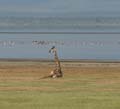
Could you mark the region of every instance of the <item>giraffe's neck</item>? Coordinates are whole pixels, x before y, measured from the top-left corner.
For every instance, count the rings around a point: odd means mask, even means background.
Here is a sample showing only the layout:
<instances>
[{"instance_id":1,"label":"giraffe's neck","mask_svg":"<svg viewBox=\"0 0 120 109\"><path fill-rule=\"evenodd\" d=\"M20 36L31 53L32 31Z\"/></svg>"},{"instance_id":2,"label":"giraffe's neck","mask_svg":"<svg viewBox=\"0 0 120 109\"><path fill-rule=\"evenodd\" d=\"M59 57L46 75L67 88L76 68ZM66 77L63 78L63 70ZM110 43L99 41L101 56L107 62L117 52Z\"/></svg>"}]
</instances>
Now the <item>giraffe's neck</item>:
<instances>
[{"instance_id":1,"label":"giraffe's neck","mask_svg":"<svg viewBox=\"0 0 120 109\"><path fill-rule=\"evenodd\" d=\"M60 63L57 53L57 51L54 51L54 55L55 63L57 68L61 69Z\"/></svg>"}]
</instances>

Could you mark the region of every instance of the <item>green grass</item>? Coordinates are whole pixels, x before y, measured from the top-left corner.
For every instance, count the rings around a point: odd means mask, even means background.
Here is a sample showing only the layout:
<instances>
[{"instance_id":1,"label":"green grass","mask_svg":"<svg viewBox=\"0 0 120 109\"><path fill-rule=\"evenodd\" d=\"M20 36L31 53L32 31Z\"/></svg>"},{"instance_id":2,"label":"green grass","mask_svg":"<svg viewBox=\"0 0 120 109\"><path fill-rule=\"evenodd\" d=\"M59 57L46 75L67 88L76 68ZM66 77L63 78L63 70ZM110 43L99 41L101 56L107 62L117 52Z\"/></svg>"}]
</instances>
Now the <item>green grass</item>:
<instances>
[{"instance_id":1,"label":"green grass","mask_svg":"<svg viewBox=\"0 0 120 109\"><path fill-rule=\"evenodd\" d=\"M3 109L40 109L97 109L119 109L120 107L120 93L110 92L102 92L80 91L72 91L52 92L34 91L1 91L0 94L0 108Z\"/></svg>"},{"instance_id":2,"label":"green grass","mask_svg":"<svg viewBox=\"0 0 120 109\"><path fill-rule=\"evenodd\" d=\"M119 90L115 91L117 90L115 89L120 89L119 84L116 84L116 86L102 85L98 86L93 82L89 79L85 82L77 83L77 80L71 82L71 80L63 83L54 83L49 81L53 81L55 82L56 80L43 81L33 82L25 82L27 83L22 82L0 83L0 86L13 87L13 90L4 91L0 91L0 109L97 109L119 109L120 107L120 94ZM22 89L14 89L15 86L20 87L32 87L33 89L33 90L26 89L20 90ZM33 88L36 87L41 87L41 89L39 90ZM102 90L105 88L107 90ZM111 89L113 90L108 90Z\"/></svg>"}]
</instances>

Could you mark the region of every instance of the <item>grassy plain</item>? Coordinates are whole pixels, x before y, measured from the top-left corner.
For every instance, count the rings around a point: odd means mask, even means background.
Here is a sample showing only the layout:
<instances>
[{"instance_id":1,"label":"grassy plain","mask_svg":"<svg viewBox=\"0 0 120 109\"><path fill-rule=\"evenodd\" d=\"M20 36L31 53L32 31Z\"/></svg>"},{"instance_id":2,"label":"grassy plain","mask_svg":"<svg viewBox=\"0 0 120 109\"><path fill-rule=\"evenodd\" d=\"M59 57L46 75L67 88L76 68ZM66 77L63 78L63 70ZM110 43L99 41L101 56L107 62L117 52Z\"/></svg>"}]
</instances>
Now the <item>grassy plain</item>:
<instances>
[{"instance_id":1,"label":"grassy plain","mask_svg":"<svg viewBox=\"0 0 120 109\"><path fill-rule=\"evenodd\" d=\"M63 78L53 79L50 78L46 79L41 79L41 76L42 77L49 74L49 73L54 67L52 62L7 62L1 61L0 64L0 109L120 109L120 63L90 63L84 62L86 63L74 62L62 62L62 69L64 73L64 77Z\"/></svg>"}]
</instances>

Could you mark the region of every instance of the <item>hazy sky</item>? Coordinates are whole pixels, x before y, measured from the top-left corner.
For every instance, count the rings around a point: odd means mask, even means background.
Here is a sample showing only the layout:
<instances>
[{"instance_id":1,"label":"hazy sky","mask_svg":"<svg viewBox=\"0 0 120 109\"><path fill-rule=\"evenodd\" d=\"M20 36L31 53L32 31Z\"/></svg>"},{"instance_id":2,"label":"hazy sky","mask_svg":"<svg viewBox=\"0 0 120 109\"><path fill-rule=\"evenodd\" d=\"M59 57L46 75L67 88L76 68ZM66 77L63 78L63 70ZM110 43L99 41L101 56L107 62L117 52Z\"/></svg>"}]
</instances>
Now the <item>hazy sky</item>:
<instances>
[{"instance_id":1,"label":"hazy sky","mask_svg":"<svg viewBox=\"0 0 120 109\"><path fill-rule=\"evenodd\" d=\"M55 15L58 14L73 13L77 14L80 13L91 13L98 14L98 15L102 13L103 14L119 14L120 10L120 0L0 0L0 13L28 13L51 14Z\"/></svg>"}]
</instances>

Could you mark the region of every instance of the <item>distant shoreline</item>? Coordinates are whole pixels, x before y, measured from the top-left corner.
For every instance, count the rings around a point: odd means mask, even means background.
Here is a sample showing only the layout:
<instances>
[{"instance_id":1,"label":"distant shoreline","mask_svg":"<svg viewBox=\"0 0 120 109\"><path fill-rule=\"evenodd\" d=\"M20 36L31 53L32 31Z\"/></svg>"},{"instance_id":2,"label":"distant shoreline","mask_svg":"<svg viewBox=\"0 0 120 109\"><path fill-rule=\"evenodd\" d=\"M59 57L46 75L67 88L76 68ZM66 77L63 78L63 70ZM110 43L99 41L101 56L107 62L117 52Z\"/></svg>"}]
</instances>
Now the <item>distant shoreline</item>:
<instances>
[{"instance_id":1,"label":"distant shoreline","mask_svg":"<svg viewBox=\"0 0 120 109\"><path fill-rule=\"evenodd\" d=\"M105 59L62 59L59 61L64 62L72 62L70 63L75 62L88 63L120 63L120 60ZM55 60L53 59L49 59L45 58L47 59L39 58L0 58L0 61L3 62L51 62Z\"/></svg>"},{"instance_id":2,"label":"distant shoreline","mask_svg":"<svg viewBox=\"0 0 120 109\"><path fill-rule=\"evenodd\" d=\"M27 32L28 31L24 32L20 31L22 32L18 31L14 32L10 31L11 32L5 31L7 32L0 32L0 34L120 34L120 32L101 32L103 31L99 32L81 32L77 31L75 32L71 32L67 31L69 32L65 31L66 32L62 31L55 31L57 32L52 31L40 32L35 31L37 32L30 32L29 31Z\"/></svg>"}]
</instances>

